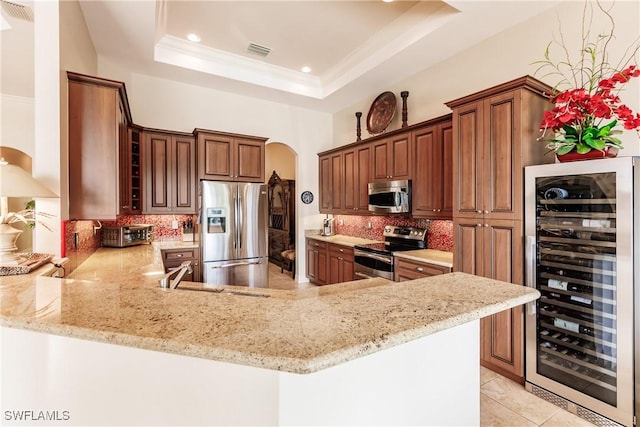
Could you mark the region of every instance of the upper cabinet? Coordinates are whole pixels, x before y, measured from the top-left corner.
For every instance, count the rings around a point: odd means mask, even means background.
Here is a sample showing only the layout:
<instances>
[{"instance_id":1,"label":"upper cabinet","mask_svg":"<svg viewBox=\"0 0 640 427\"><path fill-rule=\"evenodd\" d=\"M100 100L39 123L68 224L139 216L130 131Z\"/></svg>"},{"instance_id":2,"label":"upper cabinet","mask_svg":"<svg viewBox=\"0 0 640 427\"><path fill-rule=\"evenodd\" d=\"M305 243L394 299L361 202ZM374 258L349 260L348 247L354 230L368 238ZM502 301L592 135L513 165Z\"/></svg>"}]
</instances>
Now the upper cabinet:
<instances>
[{"instance_id":1,"label":"upper cabinet","mask_svg":"<svg viewBox=\"0 0 640 427\"><path fill-rule=\"evenodd\" d=\"M453 191L452 182L453 136L451 119L447 116L443 122L437 123L414 130L411 135L414 169L412 184L412 215L438 219L450 219L452 215L452 205Z\"/></svg>"},{"instance_id":2,"label":"upper cabinet","mask_svg":"<svg viewBox=\"0 0 640 427\"><path fill-rule=\"evenodd\" d=\"M195 140L193 136L184 134L160 133L145 133L143 154L145 169L145 192L144 213L154 214L169 213L177 213L194 214L196 210L196 179Z\"/></svg>"},{"instance_id":3,"label":"upper cabinet","mask_svg":"<svg viewBox=\"0 0 640 427\"><path fill-rule=\"evenodd\" d=\"M344 156L342 151L338 151L319 157L319 181L320 185L319 204L319 209L321 213L337 213L342 212L344 200L344 185L343 172Z\"/></svg>"},{"instance_id":4,"label":"upper cabinet","mask_svg":"<svg viewBox=\"0 0 640 427\"><path fill-rule=\"evenodd\" d=\"M373 180L380 181L411 179L411 155L410 132L405 133L397 134L384 139L372 143L373 163Z\"/></svg>"},{"instance_id":5,"label":"upper cabinet","mask_svg":"<svg viewBox=\"0 0 640 427\"><path fill-rule=\"evenodd\" d=\"M368 139L364 141L331 150L319 154L319 209L321 213L334 214L368 215L368 184L375 181L404 180L412 180L412 216L438 218L451 218L452 204L452 132L451 115L446 115Z\"/></svg>"},{"instance_id":6,"label":"upper cabinet","mask_svg":"<svg viewBox=\"0 0 640 427\"><path fill-rule=\"evenodd\" d=\"M454 149L453 183L455 188L454 217L464 218L489 217L493 219L522 220L523 199L522 188L523 166L552 162L552 157L544 157L545 151L536 140L537 131L544 111L550 107L548 99L542 94L550 88L530 77L524 77L478 94L447 103L453 109Z\"/></svg>"},{"instance_id":7,"label":"upper cabinet","mask_svg":"<svg viewBox=\"0 0 640 427\"><path fill-rule=\"evenodd\" d=\"M197 139L198 175L199 179L228 181L265 182L265 144L266 138L196 129Z\"/></svg>"},{"instance_id":8,"label":"upper cabinet","mask_svg":"<svg viewBox=\"0 0 640 427\"><path fill-rule=\"evenodd\" d=\"M129 212L132 208L128 187L130 183L128 178L121 178L120 172L129 170L132 152L129 146L128 125L131 121L124 83L68 72L69 148L69 219L115 219L118 214Z\"/></svg>"},{"instance_id":9,"label":"upper cabinet","mask_svg":"<svg viewBox=\"0 0 640 427\"><path fill-rule=\"evenodd\" d=\"M343 150L343 172L342 177L344 185L342 189L343 195L343 212L350 214L368 214L368 183L372 181L372 170L373 150L371 144L362 144Z\"/></svg>"}]
</instances>

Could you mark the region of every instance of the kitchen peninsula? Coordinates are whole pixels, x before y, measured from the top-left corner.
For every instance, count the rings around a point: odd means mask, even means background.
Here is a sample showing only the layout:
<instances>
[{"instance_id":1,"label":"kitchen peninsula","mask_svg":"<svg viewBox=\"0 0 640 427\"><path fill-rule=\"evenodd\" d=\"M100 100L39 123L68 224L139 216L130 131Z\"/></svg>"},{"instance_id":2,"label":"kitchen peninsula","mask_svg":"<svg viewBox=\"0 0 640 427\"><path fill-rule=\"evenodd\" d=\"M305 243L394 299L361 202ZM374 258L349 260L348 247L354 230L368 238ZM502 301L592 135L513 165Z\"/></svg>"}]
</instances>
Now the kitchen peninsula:
<instances>
[{"instance_id":1,"label":"kitchen peninsula","mask_svg":"<svg viewBox=\"0 0 640 427\"><path fill-rule=\"evenodd\" d=\"M19 276L0 278L3 391L3 411L24 409L69 411L71 417L64 425L108 424L113 425L242 425L377 424L470 425L479 424L479 318L537 299L536 290L461 273L455 273L399 283L375 279L290 291L260 288L218 287L202 291L202 284L185 282L176 290L161 289L156 282L162 271L157 247L143 246L123 249L101 248L93 257L107 263L88 280Z\"/></svg>"}]
</instances>

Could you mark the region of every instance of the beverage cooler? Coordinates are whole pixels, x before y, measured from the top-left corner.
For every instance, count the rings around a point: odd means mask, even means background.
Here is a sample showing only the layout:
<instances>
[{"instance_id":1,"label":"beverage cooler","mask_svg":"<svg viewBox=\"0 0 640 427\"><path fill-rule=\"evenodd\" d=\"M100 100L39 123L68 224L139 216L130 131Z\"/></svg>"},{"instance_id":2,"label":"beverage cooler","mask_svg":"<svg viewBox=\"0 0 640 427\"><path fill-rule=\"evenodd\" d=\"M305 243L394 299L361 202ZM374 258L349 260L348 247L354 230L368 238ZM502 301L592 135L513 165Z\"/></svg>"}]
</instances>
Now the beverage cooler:
<instances>
[{"instance_id":1,"label":"beverage cooler","mask_svg":"<svg viewBox=\"0 0 640 427\"><path fill-rule=\"evenodd\" d=\"M528 390L598 425L634 425L637 408L634 393L640 397L638 374L640 363L638 318L640 270L640 158L623 157L614 159L603 159L526 167L525 171L526 285L540 290L541 298L526 306L526 386Z\"/></svg>"}]
</instances>

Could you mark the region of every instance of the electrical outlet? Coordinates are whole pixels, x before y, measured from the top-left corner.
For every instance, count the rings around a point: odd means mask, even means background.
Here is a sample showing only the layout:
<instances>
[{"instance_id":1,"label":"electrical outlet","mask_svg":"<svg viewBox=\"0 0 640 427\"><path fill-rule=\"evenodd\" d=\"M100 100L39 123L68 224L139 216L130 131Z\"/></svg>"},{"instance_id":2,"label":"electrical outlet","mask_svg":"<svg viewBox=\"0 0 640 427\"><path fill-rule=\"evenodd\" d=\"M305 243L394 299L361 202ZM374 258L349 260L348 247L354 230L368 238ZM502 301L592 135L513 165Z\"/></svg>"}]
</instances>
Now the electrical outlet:
<instances>
[{"instance_id":1,"label":"electrical outlet","mask_svg":"<svg viewBox=\"0 0 640 427\"><path fill-rule=\"evenodd\" d=\"M172 222L172 229L177 229L179 228L179 224L177 220L174 219Z\"/></svg>"},{"instance_id":2,"label":"electrical outlet","mask_svg":"<svg viewBox=\"0 0 640 427\"><path fill-rule=\"evenodd\" d=\"M368 229L372 229L372 222L370 221L367 222L367 227Z\"/></svg>"},{"instance_id":3,"label":"electrical outlet","mask_svg":"<svg viewBox=\"0 0 640 427\"><path fill-rule=\"evenodd\" d=\"M344 221L343 219L339 219L339 225L342 226L344 225Z\"/></svg>"}]
</instances>

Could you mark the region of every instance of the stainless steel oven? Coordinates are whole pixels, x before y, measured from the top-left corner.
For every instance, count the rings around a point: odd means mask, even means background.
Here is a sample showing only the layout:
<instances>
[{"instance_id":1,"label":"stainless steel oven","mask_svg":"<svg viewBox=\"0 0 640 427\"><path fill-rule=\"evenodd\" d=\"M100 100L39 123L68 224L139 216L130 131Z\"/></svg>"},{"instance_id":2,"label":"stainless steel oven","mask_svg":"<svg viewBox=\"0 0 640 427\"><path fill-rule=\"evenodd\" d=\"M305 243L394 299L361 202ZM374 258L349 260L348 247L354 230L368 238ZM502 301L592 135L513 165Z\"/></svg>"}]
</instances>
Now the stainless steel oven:
<instances>
[{"instance_id":1,"label":"stainless steel oven","mask_svg":"<svg viewBox=\"0 0 640 427\"><path fill-rule=\"evenodd\" d=\"M380 277L393 280L393 254L388 254L386 255L372 252L354 247L354 257L355 261L354 270L354 274L358 279L363 278L363 279Z\"/></svg>"},{"instance_id":2,"label":"stainless steel oven","mask_svg":"<svg viewBox=\"0 0 640 427\"><path fill-rule=\"evenodd\" d=\"M363 245L356 245L354 248L354 275L358 278L370 278L379 277L393 280L394 274L394 261L393 252L422 249L426 248L427 234L427 230L413 227L407 227L385 226L383 233L384 237L384 243L375 243Z\"/></svg>"}]
</instances>

